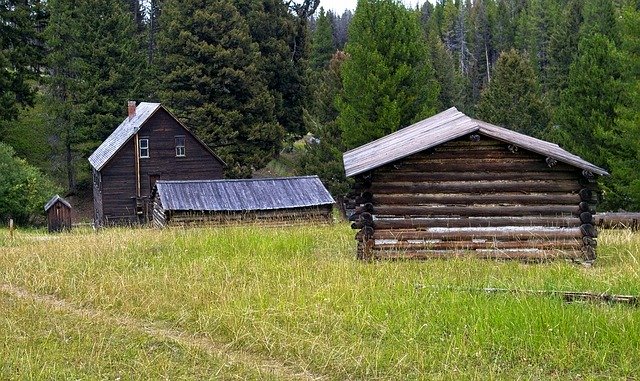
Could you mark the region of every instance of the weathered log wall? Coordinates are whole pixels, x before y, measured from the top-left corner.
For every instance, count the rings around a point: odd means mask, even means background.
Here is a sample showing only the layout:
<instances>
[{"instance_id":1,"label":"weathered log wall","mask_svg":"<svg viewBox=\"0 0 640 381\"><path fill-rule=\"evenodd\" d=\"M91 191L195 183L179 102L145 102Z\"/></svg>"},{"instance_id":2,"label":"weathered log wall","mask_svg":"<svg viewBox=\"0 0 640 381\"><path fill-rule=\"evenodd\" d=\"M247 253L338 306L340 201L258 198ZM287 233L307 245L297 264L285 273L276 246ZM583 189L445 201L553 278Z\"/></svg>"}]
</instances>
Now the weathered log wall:
<instances>
[{"instance_id":1,"label":"weathered log wall","mask_svg":"<svg viewBox=\"0 0 640 381\"><path fill-rule=\"evenodd\" d=\"M366 259L425 258L470 255L485 258L513 258L534 259L555 258L594 259L597 232L593 225L594 208L597 201L595 184L592 174L554 160L484 136L474 135L448 142L357 176L353 191L348 198L348 205L353 211L351 218L358 242L358 257Z\"/></svg>"}]
</instances>

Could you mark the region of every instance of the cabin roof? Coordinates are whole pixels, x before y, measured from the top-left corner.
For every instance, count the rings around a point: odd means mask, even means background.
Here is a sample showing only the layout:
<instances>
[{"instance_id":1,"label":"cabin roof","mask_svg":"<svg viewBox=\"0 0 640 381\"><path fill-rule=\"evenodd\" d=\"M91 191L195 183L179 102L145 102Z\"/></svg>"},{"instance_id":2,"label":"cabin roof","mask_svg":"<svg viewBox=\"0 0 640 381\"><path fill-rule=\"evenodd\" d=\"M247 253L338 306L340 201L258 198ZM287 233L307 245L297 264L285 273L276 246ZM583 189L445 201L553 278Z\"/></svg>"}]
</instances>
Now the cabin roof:
<instances>
[{"instance_id":1,"label":"cabin roof","mask_svg":"<svg viewBox=\"0 0 640 381\"><path fill-rule=\"evenodd\" d=\"M201 144L218 160L224 165L224 162L205 144L196 136L170 112L163 106L159 103L141 102L136 107L136 113L132 118L126 117L123 121L102 143L91 155L88 159L93 168L100 171L119 150L137 133L147 120L161 108L165 110L173 118Z\"/></svg>"},{"instance_id":2,"label":"cabin roof","mask_svg":"<svg viewBox=\"0 0 640 381\"><path fill-rule=\"evenodd\" d=\"M485 122L471 118L453 107L447 110L371 142L344 153L343 158L346 175L350 177L370 170L474 132L505 142L554 159L567 164L601 175L608 175L607 171L590 163L552 143Z\"/></svg>"},{"instance_id":3,"label":"cabin roof","mask_svg":"<svg viewBox=\"0 0 640 381\"><path fill-rule=\"evenodd\" d=\"M45 205L44 208L45 212L49 210L55 203L59 201L60 202L69 208L71 208L71 207L70 203L63 198L56 194L56 195L51 198Z\"/></svg>"},{"instance_id":4,"label":"cabin roof","mask_svg":"<svg viewBox=\"0 0 640 381\"><path fill-rule=\"evenodd\" d=\"M160 180L156 182L156 191L165 210L233 211L272 210L327 205L333 204L334 200L317 176L255 179L170 181Z\"/></svg>"}]
</instances>

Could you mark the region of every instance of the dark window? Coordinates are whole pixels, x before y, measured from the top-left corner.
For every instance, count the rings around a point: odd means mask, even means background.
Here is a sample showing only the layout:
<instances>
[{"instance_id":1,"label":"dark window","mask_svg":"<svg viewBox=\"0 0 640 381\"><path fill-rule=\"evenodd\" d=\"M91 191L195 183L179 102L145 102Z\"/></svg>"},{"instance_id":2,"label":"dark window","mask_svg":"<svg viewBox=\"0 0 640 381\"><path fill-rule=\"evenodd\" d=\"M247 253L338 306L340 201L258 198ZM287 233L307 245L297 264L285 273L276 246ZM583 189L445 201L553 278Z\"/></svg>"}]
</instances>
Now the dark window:
<instances>
[{"instance_id":1,"label":"dark window","mask_svg":"<svg viewBox=\"0 0 640 381\"><path fill-rule=\"evenodd\" d=\"M149 152L149 139L147 138L140 138L139 141L139 157L142 158L148 158L150 157Z\"/></svg>"},{"instance_id":2,"label":"dark window","mask_svg":"<svg viewBox=\"0 0 640 381\"><path fill-rule=\"evenodd\" d=\"M175 143L176 157L184 157L186 156L185 143L185 137L183 136L176 136L175 139Z\"/></svg>"}]
</instances>

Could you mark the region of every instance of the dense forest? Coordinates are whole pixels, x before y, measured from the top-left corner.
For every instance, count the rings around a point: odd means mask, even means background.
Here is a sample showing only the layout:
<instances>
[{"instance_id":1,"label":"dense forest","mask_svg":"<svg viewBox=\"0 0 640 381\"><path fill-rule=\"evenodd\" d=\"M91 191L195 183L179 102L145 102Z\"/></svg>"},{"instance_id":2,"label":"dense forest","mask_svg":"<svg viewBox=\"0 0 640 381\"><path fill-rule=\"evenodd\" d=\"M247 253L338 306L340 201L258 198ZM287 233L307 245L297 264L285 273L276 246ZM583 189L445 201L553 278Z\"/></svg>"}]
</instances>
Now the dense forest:
<instances>
[{"instance_id":1,"label":"dense forest","mask_svg":"<svg viewBox=\"0 0 640 381\"><path fill-rule=\"evenodd\" d=\"M318 174L337 197L347 189L341 158L341 153L453 106L472 116L559 144L612 173L602 180L603 198L602 209L640 210L640 0L439 0L411 9L394 0L359 0L356 10L337 14L321 9L319 0L21 0L0 0L0 216L28 220L56 190L68 195L90 188L88 156L125 117L127 100L162 102L227 162L227 177L249 177L262 168L286 157L292 174Z\"/></svg>"}]
</instances>

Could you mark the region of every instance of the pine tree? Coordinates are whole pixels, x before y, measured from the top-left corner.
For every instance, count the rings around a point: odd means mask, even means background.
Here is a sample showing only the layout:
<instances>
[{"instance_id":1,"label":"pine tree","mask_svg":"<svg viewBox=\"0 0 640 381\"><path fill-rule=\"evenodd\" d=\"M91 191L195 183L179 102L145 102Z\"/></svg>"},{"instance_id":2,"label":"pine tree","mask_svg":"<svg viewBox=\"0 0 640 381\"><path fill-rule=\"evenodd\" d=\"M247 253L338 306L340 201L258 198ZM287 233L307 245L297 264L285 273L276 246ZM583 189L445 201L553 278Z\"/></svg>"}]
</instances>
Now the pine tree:
<instances>
[{"instance_id":1,"label":"pine tree","mask_svg":"<svg viewBox=\"0 0 640 381\"><path fill-rule=\"evenodd\" d=\"M279 150L284 130L276 120L274 99L261 75L259 45L252 40L247 23L230 0L184 1L166 0L160 22L163 27L158 36L158 57L161 86L160 96L163 102L175 111L178 117L195 130L198 135L228 163L227 175L234 177L249 177L254 169L262 168Z\"/></svg>"},{"instance_id":2,"label":"pine tree","mask_svg":"<svg viewBox=\"0 0 640 381\"><path fill-rule=\"evenodd\" d=\"M581 38L578 51L578 56L575 62L571 65L567 89L561 94L561 101L556 118L556 128L552 131L568 150L577 154L585 159L598 165L608 167L608 157L610 153L611 143L616 139L616 133L613 129L616 114L615 110L620 98L620 71L616 50L612 42L604 36L596 33Z\"/></svg>"},{"instance_id":3,"label":"pine tree","mask_svg":"<svg viewBox=\"0 0 640 381\"><path fill-rule=\"evenodd\" d=\"M411 123L433 114L436 109L438 90L428 58L427 51L416 14L407 10L403 6L392 0L365 0L359 2L349 32L349 41L346 50L350 57L342 66L343 93L338 100L339 115L338 120L346 147L351 148L385 135Z\"/></svg>"},{"instance_id":4,"label":"pine tree","mask_svg":"<svg viewBox=\"0 0 640 381\"><path fill-rule=\"evenodd\" d=\"M487 89L483 93L477 108L477 116L482 120L509 128L528 135L540 136L548 123L547 111L541 93L538 81L527 55L519 53L512 49L511 51L502 53L496 64L492 81Z\"/></svg>"},{"instance_id":5,"label":"pine tree","mask_svg":"<svg viewBox=\"0 0 640 381\"><path fill-rule=\"evenodd\" d=\"M50 52L47 58L47 63L51 73L48 84L48 106L53 125L57 133L54 139L66 173L68 190L76 190L78 174L84 181L89 178L88 164L82 158L87 157L111 132L120 122L124 112L127 99L139 99L142 93L142 80L149 81L145 76L145 61L136 37L136 28L126 4L119 0L49 0L50 23L45 33Z\"/></svg>"},{"instance_id":6,"label":"pine tree","mask_svg":"<svg viewBox=\"0 0 640 381\"><path fill-rule=\"evenodd\" d=\"M311 68L317 70L325 68L328 64L335 50L334 46L332 26L326 13L325 13L323 8L320 8L320 13L316 25L316 29L312 37Z\"/></svg>"},{"instance_id":7,"label":"pine tree","mask_svg":"<svg viewBox=\"0 0 640 381\"><path fill-rule=\"evenodd\" d=\"M607 195L610 203L626 210L640 211L640 172L638 168L640 161L640 134L640 8L625 7L621 15L620 32L621 44L620 49L622 69L621 101L616 110L617 116L615 123L617 132L615 139L616 149L611 156L611 168L612 178L610 182L610 191Z\"/></svg>"},{"instance_id":8,"label":"pine tree","mask_svg":"<svg viewBox=\"0 0 640 381\"><path fill-rule=\"evenodd\" d=\"M42 63L44 54L44 45L39 31L45 26L47 15L44 9L44 5L40 0L17 1L5 1L0 2L0 121L14 119L18 117L19 107L33 105L35 89L27 83L30 79L34 79Z\"/></svg>"},{"instance_id":9,"label":"pine tree","mask_svg":"<svg viewBox=\"0 0 640 381\"><path fill-rule=\"evenodd\" d=\"M570 64L575 60L578 51L579 33L582 22L582 0L569 0L550 32L549 47L549 63L546 74L547 82L547 92L551 104L556 104L560 101L560 93L566 89L568 81Z\"/></svg>"}]
</instances>

